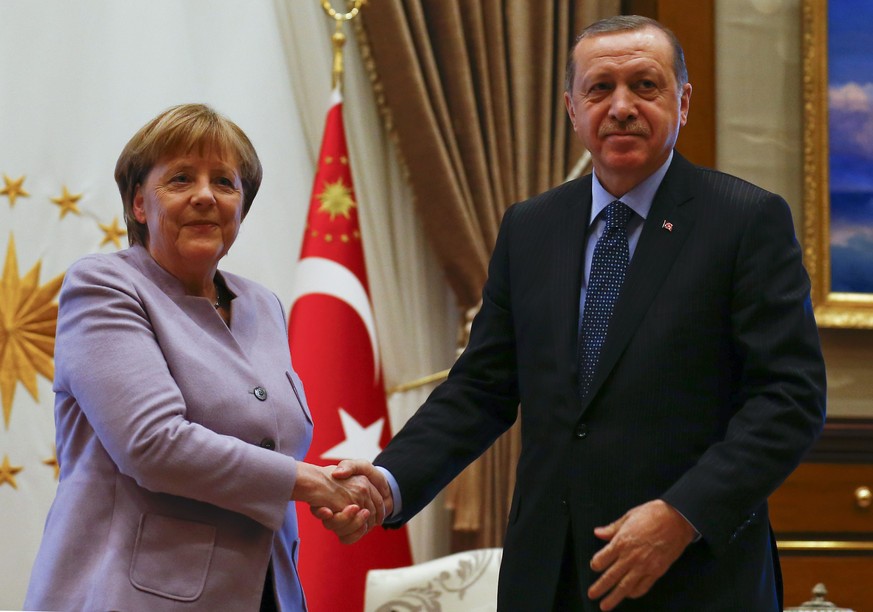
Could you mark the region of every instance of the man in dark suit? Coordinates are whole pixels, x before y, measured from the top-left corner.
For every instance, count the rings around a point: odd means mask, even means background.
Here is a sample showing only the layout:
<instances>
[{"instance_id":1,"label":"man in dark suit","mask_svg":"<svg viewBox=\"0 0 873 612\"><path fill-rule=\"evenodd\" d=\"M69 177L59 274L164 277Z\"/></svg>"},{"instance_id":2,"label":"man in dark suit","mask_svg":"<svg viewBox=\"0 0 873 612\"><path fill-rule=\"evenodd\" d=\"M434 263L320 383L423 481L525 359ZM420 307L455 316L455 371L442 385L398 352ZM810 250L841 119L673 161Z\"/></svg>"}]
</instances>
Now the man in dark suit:
<instances>
[{"instance_id":1,"label":"man in dark suit","mask_svg":"<svg viewBox=\"0 0 873 612\"><path fill-rule=\"evenodd\" d=\"M734 177L692 165L673 150L680 127L686 123L691 94L682 49L672 33L651 19L623 16L597 22L581 33L568 66L566 105L574 130L593 157L594 173L512 206L504 216L469 344L449 376L374 462L381 471L355 461L341 465L336 477L363 471L384 488L380 473L390 474L394 524L406 522L515 421L521 403L522 449L505 541L499 588L500 610L781 611L781 579L766 501L816 439L824 422L825 373L804 270L787 203L782 198ZM363 534L353 523L322 513L325 522L350 541Z\"/></svg>"}]
</instances>

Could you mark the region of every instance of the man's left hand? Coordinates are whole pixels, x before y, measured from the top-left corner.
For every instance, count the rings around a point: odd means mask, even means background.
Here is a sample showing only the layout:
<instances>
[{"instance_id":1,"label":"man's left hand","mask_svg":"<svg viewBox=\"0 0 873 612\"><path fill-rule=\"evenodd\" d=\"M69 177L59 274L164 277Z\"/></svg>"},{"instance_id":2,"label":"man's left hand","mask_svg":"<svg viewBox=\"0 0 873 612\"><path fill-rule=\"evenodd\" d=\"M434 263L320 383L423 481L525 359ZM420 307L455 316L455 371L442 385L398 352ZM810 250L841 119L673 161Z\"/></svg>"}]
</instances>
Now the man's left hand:
<instances>
[{"instance_id":1,"label":"man's left hand","mask_svg":"<svg viewBox=\"0 0 873 612\"><path fill-rule=\"evenodd\" d=\"M612 610L625 598L638 598L644 595L682 553L696 535L694 528L678 511L662 500L654 500L629 510L625 515L608 526L596 528L594 532L597 537L610 542L592 558L590 566L593 570L602 574L588 590L588 596L595 600L601 598L600 609L604 611Z\"/></svg>"}]
</instances>

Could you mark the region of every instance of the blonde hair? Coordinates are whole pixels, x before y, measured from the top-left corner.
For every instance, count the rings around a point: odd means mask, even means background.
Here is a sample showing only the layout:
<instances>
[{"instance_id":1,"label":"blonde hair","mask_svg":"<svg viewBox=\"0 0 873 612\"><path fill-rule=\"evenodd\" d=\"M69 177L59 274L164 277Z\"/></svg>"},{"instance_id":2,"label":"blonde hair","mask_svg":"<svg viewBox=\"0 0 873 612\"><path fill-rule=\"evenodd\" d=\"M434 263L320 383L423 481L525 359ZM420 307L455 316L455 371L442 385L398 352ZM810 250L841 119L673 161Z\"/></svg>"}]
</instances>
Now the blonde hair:
<instances>
[{"instance_id":1,"label":"blonde hair","mask_svg":"<svg viewBox=\"0 0 873 612\"><path fill-rule=\"evenodd\" d=\"M129 243L147 245L148 239L148 230L146 225L137 221L133 212L133 201L138 187L144 183L148 174L159 160L169 155L176 154L184 155L196 149L201 156L213 150L222 156L232 156L237 165L243 189L243 201L242 218L246 216L257 193L262 179L262 166L253 145L243 131L234 123L205 104L183 104L171 107L157 116L136 132L124 148L117 161L114 175L121 195Z\"/></svg>"}]
</instances>

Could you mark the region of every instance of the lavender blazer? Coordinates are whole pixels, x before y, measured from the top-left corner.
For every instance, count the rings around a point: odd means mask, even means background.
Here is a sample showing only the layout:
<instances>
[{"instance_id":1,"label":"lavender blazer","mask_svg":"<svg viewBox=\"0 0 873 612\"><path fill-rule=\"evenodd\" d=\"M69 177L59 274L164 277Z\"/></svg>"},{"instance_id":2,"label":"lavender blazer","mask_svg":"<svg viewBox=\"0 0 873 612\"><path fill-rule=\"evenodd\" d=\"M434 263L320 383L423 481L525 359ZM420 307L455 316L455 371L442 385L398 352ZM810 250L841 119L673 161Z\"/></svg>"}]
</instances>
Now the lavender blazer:
<instances>
[{"instance_id":1,"label":"lavender blazer","mask_svg":"<svg viewBox=\"0 0 873 612\"><path fill-rule=\"evenodd\" d=\"M270 560L281 610L306 609L296 567L298 534L295 506L289 500L296 478L296 461L303 457L311 442L312 426L301 383L291 366L283 309L277 298L262 286L229 273L221 273L234 298L229 329L207 300L185 295L180 281L158 266L144 248L136 246L113 255L88 255L69 268L61 293L56 345L55 402L57 453L61 469L57 495L49 513L25 602L25 609L78 610L257 610Z\"/></svg>"}]
</instances>

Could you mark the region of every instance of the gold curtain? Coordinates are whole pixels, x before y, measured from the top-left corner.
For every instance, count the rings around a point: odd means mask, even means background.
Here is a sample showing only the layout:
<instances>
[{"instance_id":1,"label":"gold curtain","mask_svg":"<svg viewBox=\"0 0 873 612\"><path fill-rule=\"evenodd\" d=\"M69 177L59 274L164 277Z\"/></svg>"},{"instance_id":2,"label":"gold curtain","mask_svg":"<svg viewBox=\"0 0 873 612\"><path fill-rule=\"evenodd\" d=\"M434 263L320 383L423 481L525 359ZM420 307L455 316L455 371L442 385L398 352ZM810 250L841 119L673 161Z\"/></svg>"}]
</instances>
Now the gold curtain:
<instances>
[{"instance_id":1,"label":"gold curtain","mask_svg":"<svg viewBox=\"0 0 873 612\"><path fill-rule=\"evenodd\" d=\"M582 152L571 131L563 105L564 66L574 37L591 20L618 13L618 0L372 0L361 14L357 31L387 128L396 142L424 227L462 310L478 304L502 214L509 205L560 183ZM517 425L453 483L448 502L455 511L456 548L501 546L520 445Z\"/></svg>"}]
</instances>

